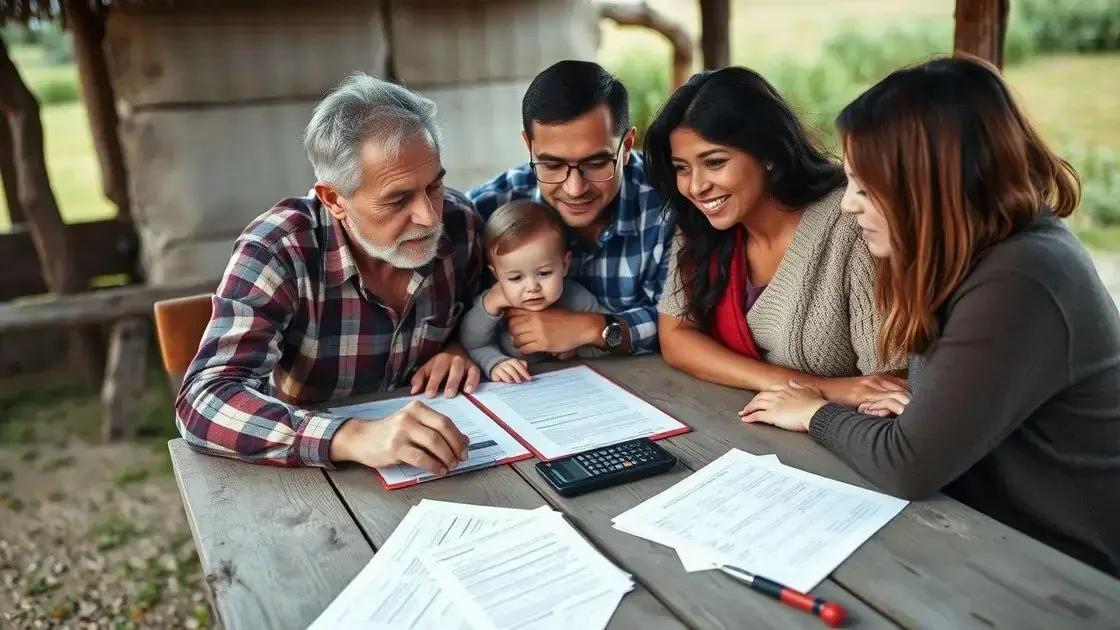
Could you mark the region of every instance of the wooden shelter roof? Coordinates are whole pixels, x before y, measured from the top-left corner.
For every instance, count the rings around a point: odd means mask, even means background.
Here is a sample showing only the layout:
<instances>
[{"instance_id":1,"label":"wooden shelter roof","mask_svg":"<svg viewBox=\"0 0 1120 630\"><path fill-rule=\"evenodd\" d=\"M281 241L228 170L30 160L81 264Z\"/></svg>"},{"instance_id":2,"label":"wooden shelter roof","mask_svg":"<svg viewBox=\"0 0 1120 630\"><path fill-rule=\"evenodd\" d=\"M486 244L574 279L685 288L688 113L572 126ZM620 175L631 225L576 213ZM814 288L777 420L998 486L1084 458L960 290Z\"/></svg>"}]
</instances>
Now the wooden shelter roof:
<instances>
[{"instance_id":1,"label":"wooden shelter roof","mask_svg":"<svg viewBox=\"0 0 1120 630\"><path fill-rule=\"evenodd\" d=\"M22 22L60 20L65 22L67 14L74 9L75 5L86 5L91 11L98 12L112 6L137 6L157 8L162 7L172 7L178 5L192 5L196 6L209 4L218 5L228 0L0 0L0 24L9 21ZM306 0L250 0L250 2L275 4L285 2L296 4L307 4Z\"/></svg>"}]
</instances>

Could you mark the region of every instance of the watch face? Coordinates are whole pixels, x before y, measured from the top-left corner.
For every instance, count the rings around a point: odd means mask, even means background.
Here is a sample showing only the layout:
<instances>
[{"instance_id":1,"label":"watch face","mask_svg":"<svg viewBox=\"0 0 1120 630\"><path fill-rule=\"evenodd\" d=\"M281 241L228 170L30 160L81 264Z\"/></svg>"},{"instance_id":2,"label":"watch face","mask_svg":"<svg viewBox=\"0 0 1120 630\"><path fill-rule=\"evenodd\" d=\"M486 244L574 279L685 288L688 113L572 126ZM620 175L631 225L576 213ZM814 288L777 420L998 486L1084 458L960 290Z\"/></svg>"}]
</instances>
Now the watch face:
<instances>
[{"instance_id":1,"label":"watch face","mask_svg":"<svg viewBox=\"0 0 1120 630\"><path fill-rule=\"evenodd\" d=\"M621 326L618 322L613 322L604 329L603 336L605 342L608 347L612 349L619 347L622 342L622 331Z\"/></svg>"}]
</instances>

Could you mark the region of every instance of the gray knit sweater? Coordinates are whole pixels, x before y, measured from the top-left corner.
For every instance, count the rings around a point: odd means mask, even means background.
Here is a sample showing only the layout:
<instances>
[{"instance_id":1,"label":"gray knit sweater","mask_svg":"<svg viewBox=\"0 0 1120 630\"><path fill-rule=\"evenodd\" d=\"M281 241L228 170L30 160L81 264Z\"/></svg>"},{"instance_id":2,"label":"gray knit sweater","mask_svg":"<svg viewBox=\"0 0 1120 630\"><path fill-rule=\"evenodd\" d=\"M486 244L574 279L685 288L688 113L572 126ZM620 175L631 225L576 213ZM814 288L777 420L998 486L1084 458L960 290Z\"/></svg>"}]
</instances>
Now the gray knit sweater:
<instances>
[{"instance_id":1,"label":"gray knit sweater","mask_svg":"<svg viewBox=\"0 0 1120 630\"><path fill-rule=\"evenodd\" d=\"M844 377L903 367L902 365L880 366L877 356L876 343L881 320L874 304L874 272L871 258L853 216L841 214L839 207L844 189L837 189L805 209L790 245L768 285L746 315L754 341L765 362L825 377ZM678 263L682 235L678 231L671 250L668 277L658 309L662 313L677 317L686 317L686 296L683 292Z\"/></svg>"}]
</instances>

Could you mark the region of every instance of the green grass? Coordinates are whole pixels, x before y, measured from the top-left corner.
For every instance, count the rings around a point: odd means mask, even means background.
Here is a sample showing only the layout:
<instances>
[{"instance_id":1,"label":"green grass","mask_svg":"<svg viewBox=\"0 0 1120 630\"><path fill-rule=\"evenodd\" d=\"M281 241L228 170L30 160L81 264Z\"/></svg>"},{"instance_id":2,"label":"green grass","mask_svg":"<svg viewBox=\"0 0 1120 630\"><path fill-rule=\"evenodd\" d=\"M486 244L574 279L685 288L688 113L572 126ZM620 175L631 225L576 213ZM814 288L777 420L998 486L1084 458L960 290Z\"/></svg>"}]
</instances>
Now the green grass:
<instances>
[{"instance_id":1,"label":"green grass","mask_svg":"<svg viewBox=\"0 0 1120 630\"><path fill-rule=\"evenodd\" d=\"M97 443L101 440L103 409L97 402L99 392L75 375L67 372L0 378L0 445L33 445L62 440L63 444L71 438L79 442ZM137 441L148 445L158 452L166 454L166 441L177 436L170 395L165 375L160 367L153 367L147 372L144 392L140 401L136 431ZM117 481L123 485L142 480L141 473L125 470ZM69 463L57 458L47 460L42 466L44 470L55 470Z\"/></svg>"},{"instance_id":2,"label":"green grass","mask_svg":"<svg viewBox=\"0 0 1120 630\"><path fill-rule=\"evenodd\" d=\"M1120 150L1120 79L1120 52L1096 54L1064 54L1034 58L1021 65L1007 69L1006 77L1030 116L1039 126L1045 138L1055 146L1073 143L1078 145L1104 147Z\"/></svg>"},{"instance_id":3,"label":"green grass","mask_svg":"<svg viewBox=\"0 0 1120 630\"><path fill-rule=\"evenodd\" d=\"M778 58L813 59L820 53L820 46L829 35L839 30L856 26L888 26L925 18L952 20L955 0L733 0L731 10L731 59L734 64L752 66ZM636 46L661 53L668 63L671 48L663 38L645 29L633 28L619 28L610 24L604 27L600 58L610 58L619 49L630 49ZM695 37L701 30L698 3L679 0L646 0L650 6L681 24Z\"/></svg>"}]
</instances>

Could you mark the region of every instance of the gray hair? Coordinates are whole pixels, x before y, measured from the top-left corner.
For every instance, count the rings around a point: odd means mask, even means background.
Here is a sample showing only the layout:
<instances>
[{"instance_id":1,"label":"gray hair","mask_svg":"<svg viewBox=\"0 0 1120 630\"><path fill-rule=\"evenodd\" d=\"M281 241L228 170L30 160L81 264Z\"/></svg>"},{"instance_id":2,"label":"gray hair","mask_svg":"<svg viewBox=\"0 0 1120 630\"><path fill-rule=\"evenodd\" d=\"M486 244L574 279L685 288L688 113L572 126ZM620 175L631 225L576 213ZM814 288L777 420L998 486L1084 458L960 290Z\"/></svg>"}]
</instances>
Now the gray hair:
<instances>
[{"instance_id":1,"label":"gray hair","mask_svg":"<svg viewBox=\"0 0 1120 630\"><path fill-rule=\"evenodd\" d=\"M361 183L360 151L364 142L372 139L385 154L396 153L405 139L425 133L438 149L441 135L435 119L436 105L431 100L403 87L358 71L348 76L317 105L304 132L303 143L316 177L319 181L333 185L343 197L350 197Z\"/></svg>"}]
</instances>

